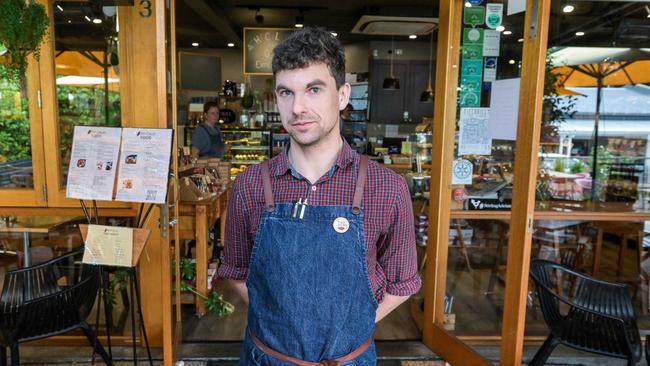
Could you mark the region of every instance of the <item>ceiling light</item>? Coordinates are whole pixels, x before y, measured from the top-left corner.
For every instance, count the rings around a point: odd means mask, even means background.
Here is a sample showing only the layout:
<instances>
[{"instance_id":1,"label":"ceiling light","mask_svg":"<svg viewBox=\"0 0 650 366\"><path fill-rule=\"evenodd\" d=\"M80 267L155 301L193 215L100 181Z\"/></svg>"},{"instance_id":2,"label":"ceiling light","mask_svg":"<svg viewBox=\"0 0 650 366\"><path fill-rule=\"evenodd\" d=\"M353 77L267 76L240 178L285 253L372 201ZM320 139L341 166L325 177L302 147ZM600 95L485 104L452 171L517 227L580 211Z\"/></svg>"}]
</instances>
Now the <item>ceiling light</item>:
<instances>
[{"instance_id":1,"label":"ceiling light","mask_svg":"<svg viewBox=\"0 0 650 366\"><path fill-rule=\"evenodd\" d=\"M89 22L91 22L91 20L88 16L84 16L85 19Z\"/></svg>"},{"instance_id":2,"label":"ceiling light","mask_svg":"<svg viewBox=\"0 0 650 366\"><path fill-rule=\"evenodd\" d=\"M62 13L64 11L62 7L58 4L56 6Z\"/></svg>"},{"instance_id":3,"label":"ceiling light","mask_svg":"<svg viewBox=\"0 0 650 366\"><path fill-rule=\"evenodd\" d=\"M523 38L519 38L518 41L520 43L521 43L525 40Z\"/></svg>"},{"instance_id":4,"label":"ceiling light","mask_svg":"<svg viewBox=\"0 0 650 366\"><path fill-rule=\"evenodd\" d=\"M509 62L509 64L512 64L510 65L515 64L515 60L514 59L510 59Z\"/></svg>"},{"instance_id":5,"label":"ceiling light","mask_svg":"<svg viewBox=\"0 0 650 366\"><path fill-rule=\"evenodd\" d=\"M335 37L339 36L337 35L339 34L335 32L331 32L331 35Z\"/></svg>"},{"instance_id":6,"label":"ceiling light","mask_svg":"<svg viewBox=\"0 0 650 366\"><path fill-rule=\"evenodd\" d=\"M261 14L259 14L259 11L258 11L255 16L255 20L256 24L260 25L263 24L264 20L264 16Z\"/></svg>"},{"instance_id":7,"label":"ceiling light","mask_svg":"<svg viewBox=\"0 0 650 366\"><path fill-rule=\"evenodd\" d=\"M575 35L578 36L584 36L585 34L585 32L579 31L580 32L576 32Z\"/></svg>"},{"instance_id":8,"label":"ceiling light","mask_svg":"<svg viewBox=\"0 0 650 366\"><path fill-rule=\"evenodd\" d=\"M650 18L650 6L649 8L646 4L645 9L647 13L647 18Z\"/></svg>"},{"instance_id":9,"label":"ceiling light","mask_svg":"<svg viewBox=\"0 0 650 366\"><path fill-rule=\"evenodd\" d=\"M300 16L296 16L295 21L295 25L293 25L297 28L302 28L304 25L304 16L302 15L298 15Z\"/></svg>"},{"instance_id":10,"label":"ceiling light","mask_svg":"<svg viewBox=\"0 0 650 366\"><path fill-rule=\"evenodd\" d=\"M564 6L562 10L565 13L570 13L574 11L575 7L572 5L568 4Z\"/></svg>"},{"instance_id":11,"label":"ceiling light","mask_svg":"<svg viewBox=\"0 0 650 366\"><path fill-rule=\"evenodd\" d=\"M434 97L433 91L431 83L432 73L432 67L433 45L433 32L431 32L430 37L430 45L429 62L428 85L426 90L421 93L420 98L420 102L432 102Z\"/></svg>"},{"instance_id":12,"label":"ceiling light","mask_svg":"<svg viewBox=\"0 0 650 366\"><path fill-rule=\"evenodd\" d=\"M505 29L505 27L501 25L497 26L495 30L499 32L503 32Z\"/></svg>"},{"instance_id":13,"label":"ceiling light","mask_svg":"<svg viewBox=\"0 0 650 366\"><path fill-rule=\"evenodd\" d=\"M467 2L466 1L464 5L466 5L464 6L468 8L472 6L470 2L468 1Z\"/></svg>"},{"instance_id":14,"label":"ceiling light","mask_svg":"<svg viewBox=\"0 0 650 366\"><path fill-rule=\"evenodd\" d=\"M503 34L506 35L511 35L512 33L512 31L506 30L508 31L504 31Z\"/></svg>"},{"instance_id":15,"label":"ceiling light","mask_svg":"<svg viewBox=\"0 0 650 366\"><path fill-rule=\"evenodd\" d=\"M95 24L100 24L102 23L102 19L98 18L95 18L91 21Z\"/></svg>"},{"instance_id":16,"label":"ceiling light","mask_svg":"<svg viewBox=\"0 0 650 366\"><path fill-rule=\"evenodd\" d=\"M73 22L71 20L67 20L67 24L68 22L69 24Z\"/></svg>"},{"instance_id":17,"label":"ceiling light","mask_svg":"<svg viewBox=\"0 0 650 366\"><path fill-rule=\"evenodd\" d=\"M416 39L417 37L418 36L414 34L410 34L412 35L409 35L409 39Z\"/></svg>"},{"instance_id":18,"label":"ceiling light","mask_svg":"<svg viewBox=\"0 0 650 366\"><path fill-rule=\"evenodd\" d=\"M233 47L236 45L233 43L228 43L227 46L229 47Z\"/></svg>"},{"instance_id":19,"label":"ceiling light","mask_svg":"<svg viewBox=\"0 0 650 366\"><path fill-rule=\"evenodd\" d=\"M198 47L199 45L199 43L197 42L193 42L191 45L194 47Z\"/></svg>"}]
</instances>

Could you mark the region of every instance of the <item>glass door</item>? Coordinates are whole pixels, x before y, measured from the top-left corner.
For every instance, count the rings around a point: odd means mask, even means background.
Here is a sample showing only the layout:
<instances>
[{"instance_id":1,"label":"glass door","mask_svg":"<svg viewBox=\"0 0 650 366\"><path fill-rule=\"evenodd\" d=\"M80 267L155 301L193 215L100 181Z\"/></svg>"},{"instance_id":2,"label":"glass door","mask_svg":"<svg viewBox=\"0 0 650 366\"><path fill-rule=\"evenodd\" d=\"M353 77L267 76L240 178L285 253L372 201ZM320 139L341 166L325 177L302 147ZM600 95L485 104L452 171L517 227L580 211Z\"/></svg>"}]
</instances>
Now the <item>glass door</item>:
<instances>
[{"instance_id":1,"label":"glass door","mask_svg":"<svg viewBox=\"0 0 650 366\"><path fill-rule=\"evenodd\" d=\"M44 147L48 160L47 171L48 205L53 207L78 206L78 201L65 199L65 195L74 126L123 127L123 120L121 102L125 93L125 85L120 81L126 70L123 54L123 36L119 31L119 6L98 6L96 2L82 2L56 1L48 3L48 11L52 24L48 41L43 44L42 55L51 62L43 62L41 69L41 78L43 82L44 107L43 112L49 122L44 125ZM128 207L128 204L120 203L100 202L102 207Z\"/></svg>"},{"instance_id":2,"label":"glass door","mask_svg":"<svg viewBox=\"0 0 650 366\"><path fill-rule=\"evenodd\" d=\"M0 43L0 200L2 206L45 206L46 199L45 186L45 175L42 139L41 93L40 89L39 64L33 57L29 57L27 70L23 75L17 75L10 71L6 63L10 56L5 47Z\"/></svg>"},{"instance_id":3,"label":"glass door","mask_svg":"<svg viewBox=\"0 0 650 366\"><path fill-rule=\"evenodd\" d=\"M487 365L492 363L474 347L481 342L502 341L500 364L521 364L512 361L521 355L525 308L527 290L520 284L527 281L530 234L534 204L534 179L529 176L537 154L538 121L541 105L534 102L537 95L541 96L540 59L544 60L549 1L530 2L518 9L513 2L497 1L493 2L457 0L440 4L440 23L437 58L435 105L429 217L429 238L425 276L425 325L423 342L451 364Z\"/></svg>"}]
</instances>

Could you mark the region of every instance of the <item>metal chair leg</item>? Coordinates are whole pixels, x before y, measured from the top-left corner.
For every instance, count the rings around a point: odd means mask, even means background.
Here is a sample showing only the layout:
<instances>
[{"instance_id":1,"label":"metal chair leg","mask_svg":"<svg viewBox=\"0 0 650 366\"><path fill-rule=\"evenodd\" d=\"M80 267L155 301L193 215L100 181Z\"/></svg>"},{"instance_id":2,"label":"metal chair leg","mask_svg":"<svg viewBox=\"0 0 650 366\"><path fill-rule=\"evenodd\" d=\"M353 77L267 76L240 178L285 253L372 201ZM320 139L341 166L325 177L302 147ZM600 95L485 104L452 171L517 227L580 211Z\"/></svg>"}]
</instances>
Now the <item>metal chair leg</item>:
<instances>
[{"instance_id":1,"label":"metal chair leg","mask_svg":"<svg viewBox=\"0 0 650 366\"><path fill-rule=\"evenodd\" d=\"M0 346L0 366L7 366L7 356L6 347L2 346Z\"/></svg>"},{"instance_id":2,"label":"metal chair leg","mask_svg":"<svg viewBox=\"0 0 650 366\"><path fill-rule=\"evenodd\" d=\"M92 329L88 324L84 323L81 327L83 331L91 346L95 348L95 350L102 358L105 364L109 366L112 366L112 359L105 350L97 338L96 334L94 333Z\"/></svg>"},{"instance_id":3,"label":"metal chair leg","mask_svg":"<svg viewBox=\"0 0 650 366\"><path fill-rule=\"evenodd\" d=\"M551 334L547 338L541 347L537 352L533 358L529 363L529 366L541 366L545 365L547 360L553 351L555 347L559 344L559 339Z\"/></svg>"},{"instance_id":4,"label":"metal chair leg","mask_svg":"<svg viewBox=\"0 0 650 366\"><path fill-rule=\"evenodd\" d=\"M16 343L11 346L11 366L20 366L20 360L19 347L18 343Z\"/></svg>"}]
</instances>

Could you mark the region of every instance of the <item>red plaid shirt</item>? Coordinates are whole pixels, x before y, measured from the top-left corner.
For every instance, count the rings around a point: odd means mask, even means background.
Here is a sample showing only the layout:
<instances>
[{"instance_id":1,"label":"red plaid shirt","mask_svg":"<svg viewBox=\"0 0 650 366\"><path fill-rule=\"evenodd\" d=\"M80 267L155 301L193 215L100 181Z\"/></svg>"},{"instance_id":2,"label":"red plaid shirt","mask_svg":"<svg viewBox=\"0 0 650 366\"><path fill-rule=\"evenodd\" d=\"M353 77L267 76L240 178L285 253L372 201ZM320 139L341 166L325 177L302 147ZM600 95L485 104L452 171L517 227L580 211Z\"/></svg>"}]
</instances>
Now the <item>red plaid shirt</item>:
<instances>
[{"instance_id":1,"label":"red plaid shirt","mask_svg":"<svg viewBox=\"0 0 650 366\"><path fill-rule=\"evenodd\" d=\"M362 204L364 212L364 232L370 281L378 302L382 300L385 292L399 296L412 295L419 290L422 283L417 271L417 259L411 199L404 178L370 161ZM264 208L263 186L259 166L253 165L238 175L231 193L227 211L225 243L218 275L222 278L242 280L247 278L250 257L255 236ZM300 198L308 197L309 205L351 205L353 197L358 168L359 156L345 141L343 147L331 171L312 185L291 168L287 154L288 148L269 163L275 203L294 203Z\"/></svg>"}]
</instances>

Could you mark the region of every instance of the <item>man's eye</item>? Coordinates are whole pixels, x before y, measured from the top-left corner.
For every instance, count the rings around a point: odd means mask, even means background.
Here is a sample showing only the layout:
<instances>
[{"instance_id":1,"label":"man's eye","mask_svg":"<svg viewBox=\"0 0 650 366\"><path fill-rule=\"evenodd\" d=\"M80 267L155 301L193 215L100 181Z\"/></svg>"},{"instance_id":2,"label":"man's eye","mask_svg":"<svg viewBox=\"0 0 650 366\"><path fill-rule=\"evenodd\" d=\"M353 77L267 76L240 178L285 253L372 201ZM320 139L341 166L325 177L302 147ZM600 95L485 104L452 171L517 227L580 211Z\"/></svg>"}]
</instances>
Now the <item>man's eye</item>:
<instances>
[{"instance_id":1,"label":"man's eye","mask_svg":"<svg viewBox=\"0 0 650 366\"><path fill-rule=\"evenodd\" d=\"M320 92L320 88L318 87L312 87L310 90L310 91L312 94L316 94Z\"/></svg>"},{"instance_id":2,"label":"man's eye","mask_svg":"<svg viewBox=\"0 0 650 366\"><path fill-rule=\"evenodd\" d=\"M283 97L290 96L292 94L291 91L287 90L280 90L278 94Z\"/></svg>"}]
</instances>

